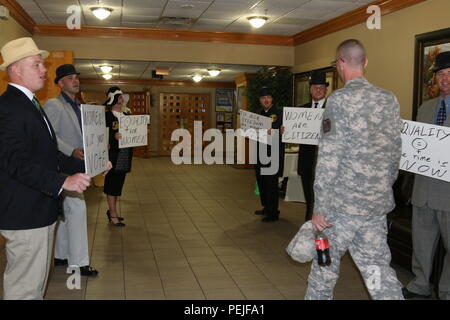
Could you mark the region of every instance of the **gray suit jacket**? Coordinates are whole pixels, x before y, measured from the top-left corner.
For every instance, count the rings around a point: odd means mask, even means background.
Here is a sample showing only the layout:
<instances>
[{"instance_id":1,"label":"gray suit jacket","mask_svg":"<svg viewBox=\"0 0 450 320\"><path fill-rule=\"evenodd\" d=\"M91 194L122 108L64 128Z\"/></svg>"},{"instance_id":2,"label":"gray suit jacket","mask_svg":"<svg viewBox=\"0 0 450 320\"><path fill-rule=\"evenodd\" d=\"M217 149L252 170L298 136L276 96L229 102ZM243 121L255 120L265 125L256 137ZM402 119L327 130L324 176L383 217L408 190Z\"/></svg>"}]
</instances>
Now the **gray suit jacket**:
<instances>
[{"instance_id":1,"label":"gray suit jacket","mask_svg":"<svg viewBox=\"0 0 450 320\"><path fill-rule=\"evenodd\" d=\"M416 174L414 184L412 197L411 201L413 205L420 207L426 206L431 209L443 211L450 211L450 182L445 181ZM435 98L423 103L419 108L417 117L417 121L427 123L433 124L435 111L439 98ZM450 127L450 118L449 116L443 126Z\"/></svg>"},{"instance_id":2,"label":"gray suit jacket","mask_svg":"<svg viewBox=\"0 0 450 320\"><path fill-rule=\"evenodd\" d=\"M57 137L58 149L65 154L69 156L71 155L74 149L83 147L83 143L82 132L75 112L70 104L66 101L62 95L59 95L58 97L50 99L45 103L44 108L46 114L50 120Z\"/></svg>"}]
</instances>

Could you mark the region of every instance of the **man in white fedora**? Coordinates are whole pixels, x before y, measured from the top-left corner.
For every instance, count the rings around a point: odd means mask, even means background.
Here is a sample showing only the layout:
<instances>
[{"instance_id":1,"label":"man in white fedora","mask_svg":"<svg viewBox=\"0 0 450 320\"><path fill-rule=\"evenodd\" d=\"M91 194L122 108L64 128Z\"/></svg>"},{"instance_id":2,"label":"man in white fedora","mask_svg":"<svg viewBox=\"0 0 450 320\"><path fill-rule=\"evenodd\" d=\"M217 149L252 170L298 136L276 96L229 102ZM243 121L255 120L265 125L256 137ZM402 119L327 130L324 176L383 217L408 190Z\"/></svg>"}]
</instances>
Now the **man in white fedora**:
<instances>
[{"instance_id":1,"label":"man in white fedora","mask_svg":"<svg viewBox=\"0 0 450 320\"><path fill-rule=\"evenodd\" d=\"M90 183L90 177L84 173L84 166L82 161L65 155L58 151L56 137L50 122L46 116L34 94L44 86L46 78L46 69L43 61L50 53L39 49L31 38L27 37L11 41L2 46L1 53L4 63L0 65L0 70L7 71L10 82L6 90L0 97L0 234L5 237L7 265L4 274L4 299L43 299L51 263L55 222L57 218L59 205L58 199L62 190L83 192ZM62 174L62 171L73 175L69 176Z\"/></svg>"}]
</instances>

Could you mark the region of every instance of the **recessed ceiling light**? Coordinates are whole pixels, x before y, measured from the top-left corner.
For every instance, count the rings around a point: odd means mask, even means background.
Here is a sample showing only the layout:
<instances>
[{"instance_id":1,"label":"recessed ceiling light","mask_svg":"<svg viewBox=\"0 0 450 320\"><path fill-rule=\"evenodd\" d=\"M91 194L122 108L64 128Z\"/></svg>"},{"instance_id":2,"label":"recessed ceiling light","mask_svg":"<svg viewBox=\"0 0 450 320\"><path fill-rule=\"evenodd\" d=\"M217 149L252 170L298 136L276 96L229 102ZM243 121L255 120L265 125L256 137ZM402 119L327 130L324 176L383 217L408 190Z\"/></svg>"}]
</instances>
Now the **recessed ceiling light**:
<instances>
[{"instance_id":1,"label":"recessed ceiling light","mask_svg":"<svg viewBox=\"0 0 450 320\"><path fill-rule=\"evenodd\" d=\"M250 24L255 28L259 28L263 26L266 22L268 19L268 17L264 16L252 16L247 18Z\"/></svg>"},{"instance_id":2,"label":"recessed ceiling light","mask_svg":"<svg viewBox=\"0 0 450 320\"><path fill-rule=\"evenodd\" d=\"M209 68L211 69L207 69L207 70L209 74L210 75L214 77L220 74L221 70L222 69L214 68Z\"/></svg>"},{"instance_id":3,"label":"recessed ceiling light","mask_svg":"<svg viewBox=\"0 0 450 320\"><path fill-rule=\"evenodd\" d=\"M203 77L200 75L196 75L192 76L192 78L195 82L199 82L201 81Z\"/></svg>"},{"instance_id":4,"label":"recessed ceiling light","mask_svg":"<svg viewBox=\"0 0 450 320\"><path fill-rule=\"evenodd\" d=\"M112 78L112 74L103 74L102 77L106 80L110 80Z\"/></svg>"},{"instance_id":5,"label":"recessed ceiling light","mask_svg":"<svg viewBox=\"0 0 450 320\"><path fill-rule=\"evenodd\" d=\"M185 4L181 6L181 8L186 9L191 9L195 7L194 5L190 4Z\"/></svg>"},{"instance_id":6,"label":"recessed ceiling light","mask_svg":"<svg viewBox=\"0 0 450 320\"><path fill-rule=\"evenodd\" d=\"M101 65L100 68L103 74L104 73L109 73L113 68L113 66L107 65Z\"/></svg>"},{"instance_id":7,"label":"recessed ceiling light","mask_svg":"<svg viewBox=\"0 0 450 320\"><path fill-rule=\"evenodd\" d=\"M90 9L95 16L96 17L101 20L103 20L107 18L110 15L113 10L112 8L106 7L91 7Z\"/></svg>"}]
</instances>

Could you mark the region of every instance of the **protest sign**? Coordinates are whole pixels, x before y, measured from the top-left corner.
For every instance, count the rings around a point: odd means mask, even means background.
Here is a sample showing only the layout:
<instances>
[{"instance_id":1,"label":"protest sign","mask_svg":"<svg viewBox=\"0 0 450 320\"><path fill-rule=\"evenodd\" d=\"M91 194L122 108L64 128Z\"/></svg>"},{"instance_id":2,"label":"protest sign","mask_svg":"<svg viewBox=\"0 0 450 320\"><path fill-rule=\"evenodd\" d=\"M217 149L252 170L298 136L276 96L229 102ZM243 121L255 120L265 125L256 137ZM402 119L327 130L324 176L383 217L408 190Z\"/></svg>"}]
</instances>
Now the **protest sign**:
<instances>
[{"instance_id":1,"label":"protest sign","mask_svg":"<svg viewBox=\"0 0 450 320\"><path fill-rule=\"evenodd\" d=\"M119 118L119 131L122 135L122 137L119 141L119 148L135 147L139 146L143 146L147 145L147 124L149 123L150 117L149 115L132 115L128 116L124 116Z\"/></svg>"},{"instance_id":2,"label":"protest sign","mask_svg":"<svg viewBox=\"0 0 450 320\"><path fill-rule=\"evenodd\" d=\"M401 135L402 139L402 154L400 162L400 169L430 177L450 182L450 174L449 169L450 165L450 128L441 126L406 120L402 120L403 124Z\"/></svg>"},{"instance_id":3,"label":"protest sign","mask_svg":"<svg viewBox=\"0 0 450 320\"><path fill-rule=\"evenodd\" d=\"M263 143L268 143L267 130L271 128L272 124L272 120L270 117L266 117L261 115L243 110L239 110L240 114L240 124L241 134L246 137L250 139L255 141L259 141Z\"/></svg>"},{"instance_id":4,"label":"protest sign","mask_svg":"<svg viewBox=\"0 0 450 320\"><path fill-rule=\"evenodd\" d=\"M105 106L81 104L81 109L83 132L83 139L84 157L86 172L89 176L93 177L107 170L108 154L108 137L106 134Z\"/></svg>"},{"instance_id":5,"label":"protest sign","mask_svg":"<svg viewBox=\"0 0 450 320\"><path fill-rule=\"evenodd\" d=\"M282 142L287 143L292 143L314 145L318 145L318 141L321 136L321 127L324 109L311 108L285 107L283 110L283 125L285 129L284 133L282 136Z\"/></svg>"}]
</instances>

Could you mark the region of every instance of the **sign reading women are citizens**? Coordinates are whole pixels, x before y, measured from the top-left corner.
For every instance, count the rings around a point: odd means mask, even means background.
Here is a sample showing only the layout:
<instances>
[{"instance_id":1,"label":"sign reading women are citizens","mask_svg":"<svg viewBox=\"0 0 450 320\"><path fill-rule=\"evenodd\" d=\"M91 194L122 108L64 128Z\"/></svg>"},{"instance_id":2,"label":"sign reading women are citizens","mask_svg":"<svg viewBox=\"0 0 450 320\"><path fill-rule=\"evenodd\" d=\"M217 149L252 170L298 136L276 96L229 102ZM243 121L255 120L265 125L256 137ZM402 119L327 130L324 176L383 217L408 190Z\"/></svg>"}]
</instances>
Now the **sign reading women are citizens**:
<instances>
[{"instance_id":1,"label":"sign reading women are citizens","mask_svg":"<svg viewBox=\"0 0 450 320\"><path fill-rule=\"evenodd\" d=\"M135 147L140 146L144 146L148 144L147 139L147 124L149 124L150 119L150 115L131 115L129 116L124 116L119 118L119 131L122 135L122 137L119 141L119 148Z\"/></svg>"},{"instance_id":2,"label":"sign reading women are citizens","mask_svg":"<svg viewBox=\"0 0 450 320\"><path fill-rule=\"evenodd\" d=\"M321 136L321 127L324 109L291 107L285 107L283 110L283 125L285 129L284 133L282 136L282 142L287 143L292 143L314 145L318 145L318 141Z\"/></svg>"},{"instance_id":3,"label":"sign reading women are citizens","mask_svg":"<svg viewBox=\"0 0 450 320\"><path fill-rule=\"evenodd\" d=\"M400 169L430 177L450 182L450 128L442 126L434 125L406 120L402 120L403 125L402 130L402 154L400 162Z\"/></svg>"},{"instance_id":4,"label":"sign reading women are citizens","mask_svg":"<svg viewBox=\"0 0 450 320\"><path fill-rule=\"evenodd\" d=\"M108 136L106 135L105 106L81 104L81 109L83 132L83 141L84 155L86 172L91 178L107 170L108 156Z\"/></svg>"}]
</instances>

